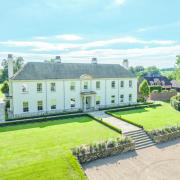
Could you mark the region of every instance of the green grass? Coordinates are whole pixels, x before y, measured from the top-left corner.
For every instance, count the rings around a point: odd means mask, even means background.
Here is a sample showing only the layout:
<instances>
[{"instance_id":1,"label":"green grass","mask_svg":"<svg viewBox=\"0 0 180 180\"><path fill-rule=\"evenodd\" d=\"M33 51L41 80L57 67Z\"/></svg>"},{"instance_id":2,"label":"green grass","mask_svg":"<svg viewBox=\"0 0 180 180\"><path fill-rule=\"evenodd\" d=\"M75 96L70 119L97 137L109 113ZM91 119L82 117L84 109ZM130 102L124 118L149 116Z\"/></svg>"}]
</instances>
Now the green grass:
<instances>
[{"instance_id":1,"label":"green grass","mask_svg":"<svg viewBox=\"0 0 180 180\"><path fill-rule=\"evenodd\" d=\"M4 94L1 92L1 88L3 84L0 84L0 99L3 99L4 98Z\"/></svg>"},{"instance_id":2,"label":"green grass","mask_svg":"<svg viewBox=\"0 0 180 180\"><path fill-rule=\"evenodd\" d=\"M145 130L161 129L162 128L169 126L173 126L180 125L180 112L172 108L169 103L162 102L162 106L161 106L150 108L144 108L132 110L125 111L119 112L112 112L112 114L113 114L124 119L126 119L129 121L143 126Z\"/></svg>"},{"instance_id":3,"label":"green grass","mask_svg":"<svg viewBox=\"0 0 180 180\"><path fill-rule=\"evenodd\" d=\"M87 116L83 116L81 117L77 117L59 120L37 123L19 125L4 127L0 127L0 179L14 179L12 180L21 179L25 180L28 179L64 179L86 179L82 170L81 169L79 164L75 157L72 154L70 149L74 147L82 144L86 144L119 136L118 133L99 123Z\"/></svg>"}]
</instances>

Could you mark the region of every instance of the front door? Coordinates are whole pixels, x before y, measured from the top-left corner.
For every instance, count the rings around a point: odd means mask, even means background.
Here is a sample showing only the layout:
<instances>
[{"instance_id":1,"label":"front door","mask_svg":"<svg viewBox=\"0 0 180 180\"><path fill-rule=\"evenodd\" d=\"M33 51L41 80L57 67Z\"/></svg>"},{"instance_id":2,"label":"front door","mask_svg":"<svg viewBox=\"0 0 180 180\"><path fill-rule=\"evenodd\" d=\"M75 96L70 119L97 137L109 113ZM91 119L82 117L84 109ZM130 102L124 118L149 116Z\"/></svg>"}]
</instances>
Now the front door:
<instances>
[{"instance_id":1,"label":"front door","mask_svg":"<svg viewBox=\"0 0 180 180\"><path fill-rule=\"evenodd\" d=\"M90 97L86 97L86 108L87 110L90 109L91 105L91 98Z\"/></svg>"}]
</instances>

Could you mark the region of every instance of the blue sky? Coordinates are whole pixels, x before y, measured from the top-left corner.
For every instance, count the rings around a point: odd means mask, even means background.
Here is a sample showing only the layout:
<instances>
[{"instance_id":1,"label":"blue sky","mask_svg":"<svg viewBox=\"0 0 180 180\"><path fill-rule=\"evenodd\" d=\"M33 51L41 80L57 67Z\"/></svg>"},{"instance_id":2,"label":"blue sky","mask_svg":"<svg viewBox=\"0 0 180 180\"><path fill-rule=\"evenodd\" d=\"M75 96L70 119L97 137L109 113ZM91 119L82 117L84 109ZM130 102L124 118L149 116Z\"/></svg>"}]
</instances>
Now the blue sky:
<instances>
[{"instance_id":1,"label":"blue sky","mask_svg":"<svg viewBox=\"0 0 180 180\"><path fill-rule=\"evenodd\" d=\"M124 0L47 0L17 0L13 1L7 0L0 0L0 60L6 57L8 53L12 53L16 56L23 56L26 61L40 61L54 57L56 55L60 55L63 62L90 62L91 57L97 57L100 63L121 63L123 58L128 58L131 66L140 65L148 66L155 65L159 67L173 67L176 55L180 53L180 18L179 13L180 1L178 0Z\"/></svg>"}]
</instances>

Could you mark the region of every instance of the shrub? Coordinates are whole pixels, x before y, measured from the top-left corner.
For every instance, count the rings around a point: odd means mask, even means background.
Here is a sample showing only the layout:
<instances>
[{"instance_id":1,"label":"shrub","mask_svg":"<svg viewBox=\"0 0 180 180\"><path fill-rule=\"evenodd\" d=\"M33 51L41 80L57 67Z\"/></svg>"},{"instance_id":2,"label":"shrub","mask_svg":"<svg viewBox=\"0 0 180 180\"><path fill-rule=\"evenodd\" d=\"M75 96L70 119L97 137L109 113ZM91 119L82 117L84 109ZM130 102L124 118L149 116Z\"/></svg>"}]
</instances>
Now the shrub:
<instances>
[{"instance_id":1,"label":"shrub","mask_svg":"<svg viewBox=\"0 0 180 180\"><path fill-rule=\"evenodd\" d=\"M5 81L2 86L1 89L2 93L7 94L9 93L9 85L7 81Z\"/></svg>"},{"instance_id":2,"label":"shrub","mask_svg":"<svg viewBox=\"0 0 180 180\"><path fill-rule=\"evenodd\" d=\"M177 96L173 96L170 101L171 102L171 106L175 108L176 110L180 111L180 95L175 95Z\"/></svg>"}]
</instances>

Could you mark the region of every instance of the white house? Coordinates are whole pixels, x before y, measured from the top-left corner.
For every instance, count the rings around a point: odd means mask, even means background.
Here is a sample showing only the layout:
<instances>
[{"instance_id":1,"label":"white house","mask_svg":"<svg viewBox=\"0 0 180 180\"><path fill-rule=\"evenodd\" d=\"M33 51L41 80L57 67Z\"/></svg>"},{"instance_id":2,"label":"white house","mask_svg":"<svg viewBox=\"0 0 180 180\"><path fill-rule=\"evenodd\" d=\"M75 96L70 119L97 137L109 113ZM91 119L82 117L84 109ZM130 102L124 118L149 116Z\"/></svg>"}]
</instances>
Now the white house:
<instances>
[{"instance_id":1,"label":"white house","mask_svg":"<svg viewBox=\"0 0 180 180\"><path fill-rule=\"evenodd\" d=\"M22 69L13 75L13 70L12 55L8 55L9 65L9 74L10 90L9 94L10 102L10 113L12 117L25 116L55 112L71 111L75 111L79 110L88 111L98 110L99 108L117 106L135 103L137 102L137 80L135 76L125 68L118 64L98 64L96 58L93 58L91 63L62 63L59 55L54 62L30 62L24 65ZM125 65L128 66L127 59Z\"/></svg>"}]
</instances>

